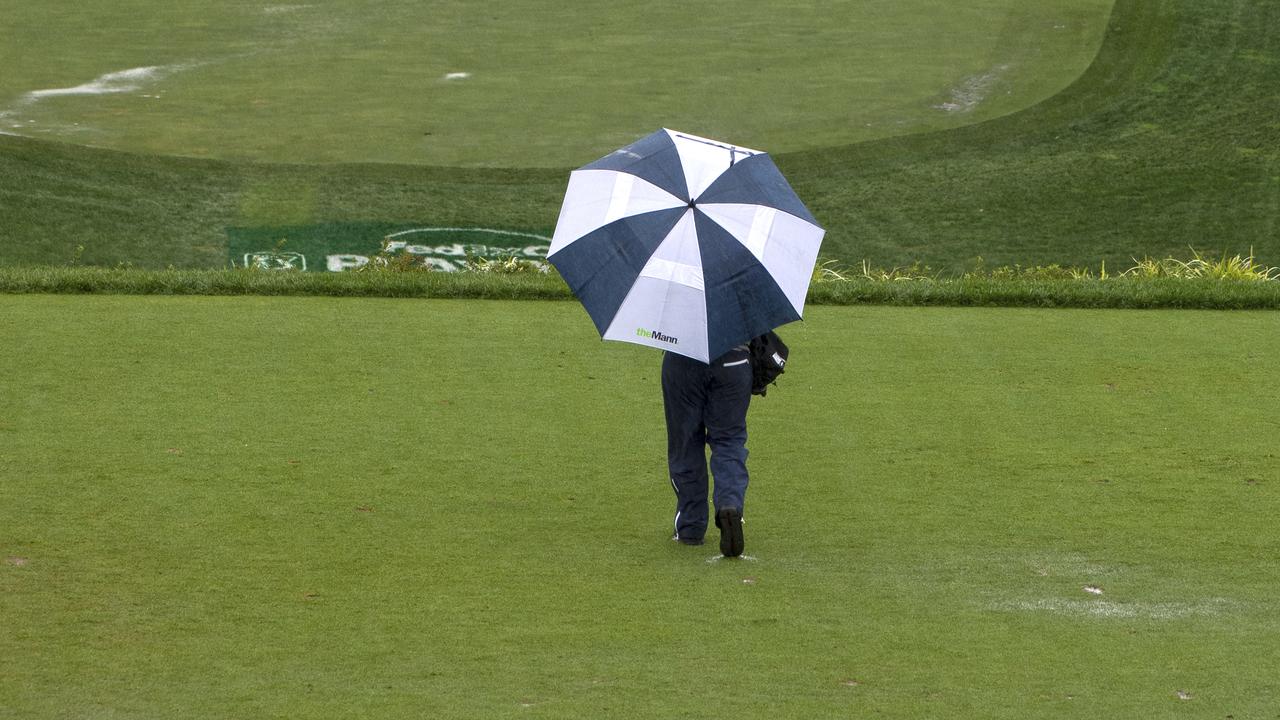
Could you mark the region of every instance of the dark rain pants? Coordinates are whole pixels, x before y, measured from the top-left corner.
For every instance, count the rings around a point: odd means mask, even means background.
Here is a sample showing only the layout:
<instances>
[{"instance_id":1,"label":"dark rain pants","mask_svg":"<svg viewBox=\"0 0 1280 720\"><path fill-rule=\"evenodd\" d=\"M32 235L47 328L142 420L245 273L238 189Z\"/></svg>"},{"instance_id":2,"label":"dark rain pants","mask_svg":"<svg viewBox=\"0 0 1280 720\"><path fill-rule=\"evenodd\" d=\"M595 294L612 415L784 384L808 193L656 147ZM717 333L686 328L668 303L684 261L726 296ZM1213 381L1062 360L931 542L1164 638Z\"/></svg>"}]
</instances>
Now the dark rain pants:
<instances>
[{"instance_id":1,"label":"dark rain pants","mask_svg":"<svg viewBox=\"0 0 1280 720\"><path fill-rule=\"evenodd\" d=\"M747 350L732 350L708 364L671 352L665 353L662 370L662 382L668 442L668 464L671 481L677 497L675 529L679 538L702 539L708 526L708 481L707 448L711 451L710 468L714 483L714 508L742 508L748 483L746 417L751 395L752 373Z\"/></svg>"}]
</instances>

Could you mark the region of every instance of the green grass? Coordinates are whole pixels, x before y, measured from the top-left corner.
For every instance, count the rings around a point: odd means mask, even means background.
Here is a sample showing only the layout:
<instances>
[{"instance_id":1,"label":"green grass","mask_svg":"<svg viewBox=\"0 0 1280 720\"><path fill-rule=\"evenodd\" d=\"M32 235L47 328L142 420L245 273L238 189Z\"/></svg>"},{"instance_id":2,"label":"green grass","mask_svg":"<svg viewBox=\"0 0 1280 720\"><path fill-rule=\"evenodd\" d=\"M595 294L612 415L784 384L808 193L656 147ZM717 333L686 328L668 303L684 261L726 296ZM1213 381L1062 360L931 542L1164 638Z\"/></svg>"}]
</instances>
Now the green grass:
<instances>
[{"instance_id":1,"label":"green grass","mask_svg":"<svg viewBox=\"0 0 1280 720\"><path fill-rule=\"evenodd\" d=\"M460 272L399 272L315 273L238 270L168 270L150 271L85 267L59 268L0 268L0 293L167 295L223 295L437 298L527 300L550 299L565 300L573 297L567 286L557 275L538 272L500 273Z\"/></svg>"},{"instance_id":2,"label":"green grass","mask_svg":"<svg viewBox=\"0 0 1280 720\"><path fill-rule=\"evenodd\" d=\"M954 127L1008 114L1051 96L1077 78L1097 52L1113 0L990 0L945 4L916 0L887 3L740 3L731 8L693 8L672 0L633 5L510 0L492 9L459 0L423 2L350 0L295 4L196 4L135 0L83 7L0 0L0 11L12 31L0 48L0 131L142 153L283 162L381 162L446 166L565 167L587 162L662 126L694 130L781 152ZM31 97L31 91L79 87L105 75L137 68L157 68L147 77L106 79L102 89L136 88L127 92Z\"/></svg>"},{"instance_id":3,"label":"green grass","mask_svg":"<svg viewBox=\"0 0 1280 720\"><path fill-rule=\"evenodd\" d=\"M1091 69L1069 89L1028 111L970 128L859 145L840 151L787 156L787 168L803 169L798 188L820 219L828 219L836 231L824 250L837 256L860 255L884 262L918 261L952 268L979 256L998 263L1120 264L1144 255L1164 256L1194 245L1211 255L1243 253L1254 247L1265 257L1280 245L1280 130L1271 110L1279 96L1271 79L1280 60L1280 6L1268 1L1118 2L1106 43Z\"/></svg>"},{"instance_id":4,"label":"green grass","mask_svg":"<svg viewBox=\"0 0 1280 720\"><path fill-rule=\"evenodd\" d=\"M573 296L559 276L537 272L396 272L316 273L233 270L145 270L84 267L0 267L0 294L57 294L314 296L343 297L566 300ZM1000 268L983 274L972 273L959 277L851 277L841 280L819 280L810 287L808 305L871 305L1106 308L1119 309L1280 309L1280 283L1274 280L1218 279L1209 277L1147 276L1070 277L1065 271L1004 275Z\"/></svg>"},{"instance_id":5,"label":"green grass","mask_svg":"<svg viewBox=\"0 0 1280 720\"><path fill-rule=\"evenodd\" d=\"M1121 265L1136 257L1181 255L1189 245L1213 256L1254 251L1261 257L1280 257L1280 127L1272 111L1279 98L1273 78L1280 61L1280 6L1264 0L1117 0L1095 62L1068 89L1027 110L958 129L777 154L779 165L828 231L824 254L851 264L867 258L877 265L907 265L918 261L940 269L961 270L981 257L989 264ZM128 262L147 267L223 267L229 262L227 227L282 227L369 222L500 228L548 234L554 225L569 168L613 148L607 143L560 169L499 170L397 165L271 165L138 156L0 136L0 264L62 263L84 244L83 262L104 265ZM625 130L642 135L655 123L644 120Z\"/></svg>"},{"instance_id":6,"label":"green grass","mask_svg":"<svg viewBox=\"0 0 1280 720\"><path fill-rule=\"evenodd\" d=\"M752 408L746 562L708 562L715 549L681 547L667 540L672 500L664 474L658 355L641 347L600 342L577 304L384 299L101 297L0 295L0 678L0 717L705 717L1078 718L1272 717L1280 700L1274 519L1280 507L1274 470L1280 317L1256 313L813 307L806 322L782 330L794 353L786 375Z\"/></svg>"}]
</instances>

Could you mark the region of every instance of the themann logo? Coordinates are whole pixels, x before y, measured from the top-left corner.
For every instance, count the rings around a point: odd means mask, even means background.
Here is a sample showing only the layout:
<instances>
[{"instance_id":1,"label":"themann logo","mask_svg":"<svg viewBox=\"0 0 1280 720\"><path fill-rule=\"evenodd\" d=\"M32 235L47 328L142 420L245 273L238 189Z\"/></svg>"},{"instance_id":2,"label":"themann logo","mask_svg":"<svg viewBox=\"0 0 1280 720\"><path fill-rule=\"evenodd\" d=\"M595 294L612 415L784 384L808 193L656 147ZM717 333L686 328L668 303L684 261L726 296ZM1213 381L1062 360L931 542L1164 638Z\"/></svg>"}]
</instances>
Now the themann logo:
<instances>
[{"instance_id":1,"label":"themann logo","mask_svg":"<svg viewBox=\"0 0 1280 720\"><path fill-rule=\"evenodd\" d=\"M678 344L678 338L666 335L659 331L652 331L642 328L638 328L636 335L671 344Z\"/></svg>"}]
</instances>

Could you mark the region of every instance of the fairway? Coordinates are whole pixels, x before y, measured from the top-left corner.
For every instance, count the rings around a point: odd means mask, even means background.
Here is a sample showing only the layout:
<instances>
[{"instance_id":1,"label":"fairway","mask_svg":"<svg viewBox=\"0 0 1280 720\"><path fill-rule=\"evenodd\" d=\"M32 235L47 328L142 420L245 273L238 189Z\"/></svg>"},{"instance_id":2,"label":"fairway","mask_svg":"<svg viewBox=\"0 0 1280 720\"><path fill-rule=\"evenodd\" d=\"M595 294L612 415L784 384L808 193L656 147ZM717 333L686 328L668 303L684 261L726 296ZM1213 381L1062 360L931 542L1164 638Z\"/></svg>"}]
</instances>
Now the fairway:
<instances>
[{"instance_id":1,"label":"fairway","mask_svg":"<svg viewBox=\"0 0 1280 720\"><path fill-rule=\"evenodd\" d=\"M634 4L509 0L493 7L455 0L424 2L326 1L294 4L184 3L137 0L80 6L0 0L6 31L0 45L0 132L141 153L280 162L369 162L484 167L574 167L660 127L679 127L780 153L966 125L1015 112L1053 95L1079 77L1098 52L1113 0L1015 0L782 3L755 2L700 8L669 0Z\"/></svg>"},{"instance_id":2,"label":"fairway","mask_svg":"<svg viewBox=\"0 0 1280 720\"><path fill-rule=\"evenodd\" d=\"M786 375L751 409L752 486L747 499L747 561L716 560L713 545L693 549L669 542L672 496L665 474L658 353L599 340L578 304L402 300L0 296L0 718L664 717L1271 718L1280 703L1276 517L1280 510L1274 439L1280 431L1280 317L1273 313L1135 312L811 307L806 322L781 329L793 352Z\"/></svg>"},{"instance_id":3,"label":"fairway","mask_svg":"<svg viewBox=\"0 0 1280 720\"><path fill-rule=\"evenodd\" d=\"M0 719L760 718L1280 720L1280 472L1280 313L1048 309L1049 305L1276 307L1280 256L1280 3L1275 0L801 0L709 4L319 0L294 3L0 2L0 690ZM658 351L602 341L558 273L504 272L547 256L571 170L665 126L767 151L825 233L803 321L779 329L792 351L785 375L751 406L744 557L720 557L714 527L699 548L674 543ZM1252 279L1115 278L1145 257L1175 261L1192 253Z\"/></svg>"}]
</instances>

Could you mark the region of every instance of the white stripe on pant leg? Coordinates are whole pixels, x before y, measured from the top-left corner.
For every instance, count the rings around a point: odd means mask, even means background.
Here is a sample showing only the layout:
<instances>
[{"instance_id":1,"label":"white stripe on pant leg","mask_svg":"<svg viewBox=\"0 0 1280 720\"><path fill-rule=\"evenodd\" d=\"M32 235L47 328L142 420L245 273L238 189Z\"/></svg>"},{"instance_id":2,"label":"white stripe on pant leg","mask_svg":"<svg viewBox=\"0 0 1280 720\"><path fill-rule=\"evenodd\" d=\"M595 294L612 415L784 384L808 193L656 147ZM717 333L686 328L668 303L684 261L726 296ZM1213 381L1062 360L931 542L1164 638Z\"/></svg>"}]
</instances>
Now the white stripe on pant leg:
<instances>
[{"instance_id":1,"label":"white stripe on pant leg","mask_svg":"<svg viewBox=\"0 0 1280 720\"><path fill-rule=\"evenodd\" d=\"M678 538L678 525L681 512L677 511L673 525L674 525L676 537ZM670 479L673 490L679 500L679 491L675 479L671 475Z\"/></svg>"},{"instance_id":2,"label":"white stripe on pant leg","mask_svg":"<svg viewBox=\"0 0 1280 720\"><path fill-rule=\"evenodd\" d=\"M744 359L742 360L723 364L723 367L731 367L745 364L749 362L749 359Z\"/></svg>"},{"instance_id":3,"label":"white stripe on pant leg","mask_svg":"<svg viewBox=\"0 0 1280 720\"><path fill-rule=\"evenodd\" d=\"M676 537L679 537L678 533L679 521L681 515L681 511L677 511L673 524ZM677 497L679 501L679 490L674 476L670 476L671 485Z\"/></svg>"}]
</instances>

